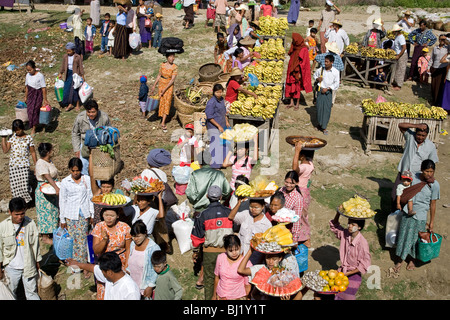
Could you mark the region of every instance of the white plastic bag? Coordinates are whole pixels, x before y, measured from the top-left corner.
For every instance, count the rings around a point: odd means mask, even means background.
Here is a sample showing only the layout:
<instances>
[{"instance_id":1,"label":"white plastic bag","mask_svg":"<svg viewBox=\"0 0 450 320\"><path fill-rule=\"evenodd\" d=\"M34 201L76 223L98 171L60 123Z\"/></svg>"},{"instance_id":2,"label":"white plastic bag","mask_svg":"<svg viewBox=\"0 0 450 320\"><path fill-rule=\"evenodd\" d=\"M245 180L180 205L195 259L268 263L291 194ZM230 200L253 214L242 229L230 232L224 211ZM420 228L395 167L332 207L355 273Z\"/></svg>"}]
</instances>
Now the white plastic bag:
<instances>
[{"instance_id":1,"label":"white plastic bag","mask_svg":"<svg viewBox=\"0 0 450 320\"><path fill-rule=\"evenodd\" d=\"M79 96L82 103L83 103L92 95L93 91L93 87L92 87L86 82L84 82L81 87L79 91Z\"/></svg>"},{"instance_id":2,"label":"white plastic bag","mask_svg":"<svg viewBox=\"0 0 450 320\"><path fill-rule=\"evenodd\" d=\"M173 230L177 240L181 254L183 254L188 251L191 250L192 246L191 234L194 223L191 219L188 218L184 220L179 220L175 221L172 225Z\"/></svg>"},{"instance_id":3,"label":"white plastic bag","mask_svg":"<svg viewBox=\"0 0 450 320\"><path fill-rule=\"evenodd\" d=\"M135 33L130 34L129 38L129 42L130 46L133 50L137 48L139 46L141 42L141 38L139 33L133 32Z\"/></svg>"},{"instance_id":4,"label":"white plastic bag","mask_svg":"<svg viewBox=\"0 0 450 320\"><path fill-rule=\"evenodd\" d=\"M9 280L4 272L4 276L3 279L0 280L0 300L16 300L14 295L11 291L8 285L9 284Z\"/></svg>"},{"instance_id":5,"label":"white plastic bag","mask_svg":"<svg viewBox=\"0 0 450 320\"><path fill-rule=\"evenodd\" d=\"M189 204L188 200L183 201L180 205L176 205L172 206L173 211L178 215L179 219L184 219L189 218L189 216L192 210Z\"/></svg>"},{"instance_id":6,"label":"white plastic bag","mask_svg":"<svg viewBox=\"0 0 450 320\"><path fill-rule=\"evenodd\" d=\"M81 76L75 73L74 73L72 77L73 77L73 87L74 89L78 89L83 83L83 80Z\"/></svg>"},{"instance_id":7,"label":"white plastic bag","mask_svg":"<svg viewBox=\"0 0 450 320\"><path fill-rule=\"evenodd\" d=\"M189 181L190 176L193 169L188 166L182 166L184 167L178 166L174 166L172 170L172 174L176 183L181 184L187 184Z\"/></svg>"}]
</instances>

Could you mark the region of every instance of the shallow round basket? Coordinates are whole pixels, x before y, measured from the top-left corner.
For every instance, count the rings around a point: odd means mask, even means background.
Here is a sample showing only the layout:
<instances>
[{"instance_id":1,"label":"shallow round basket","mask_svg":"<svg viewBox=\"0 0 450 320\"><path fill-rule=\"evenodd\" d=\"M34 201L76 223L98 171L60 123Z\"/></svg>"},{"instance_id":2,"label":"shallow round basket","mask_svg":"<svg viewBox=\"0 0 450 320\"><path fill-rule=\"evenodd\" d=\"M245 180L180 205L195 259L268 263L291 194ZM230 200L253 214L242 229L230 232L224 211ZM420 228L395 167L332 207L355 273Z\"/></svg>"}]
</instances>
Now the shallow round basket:
<instances>
[{"instance_id":1,"label":"shallow round basket","mask_svg":"<svg viewBox=\"0 0 450 320\"><path fill-rule=\"evenodd\" d=\"M180 95L184 95L185 94L184 90L179 89L175 91L174 100L174 106L178 113L180 113L184 115L191 115L191 116L196 112L202 112L204 111L206 106L205 105L201 105L195 106L187 103L183 101L180 97Z\"/></svg>"},{"instance_id":2,"label":"shallow round basket","mask_svg":"<svg viewBox=\"0 0 450 320\"><path fill-rule=\"evenodd\" d=\"M199 81L202 82L214 82L218 80L219 76L222 71L222 67L218 64L212 63L207 63L209 64L205 64L199 68L198 75L199 73Z\"/></svg>"},{"instance_id":3,"label":"shallow round basket","mask_svg":"<svg viewBox=\"0 0 450 320\"><path fill-rule=\"evenodd\" d=\"M191 115L187 115L177 111L177 116L182 126L184 127L186 124L191 123L193 124L194 122L194 117L191 113Z\"/></svg>"},{"instance_id":4,"label":"shallow round basket","mask_svg":"<svg viewBox=\"0 0 450 320\"><path fill-rule=\"evenodd\" d=\"M302 140L306 141L305 147L301 149L308 150L317 150L322 148L326 146L327 145L327 141L326 140L311 136L302 136L292 135L294 136L290 136L286 137L286 142L294 146L298 140ZM320 143L322 144L315 144L307 143L313 139L316 139L322 142Z\"/></svg>"},{"instance_id":5,"label":"shallow round basket","mask_svg":"<svg viewBox=\"0 0 450 320\"><path fill-rule=\"evenodd\" d=\"M94 203L93 204L101 208L108 208L112 209L117 208L121 208L125 207L131 202L131 198L126 196L125 197L127 201L125 204L111 205L104 203L100 203L92 201L92 199L90 200Z\"/></svg>"},{"instance_id":6,"label":"shallow round basket","mask_svg":"<svg viewBox=\"0 0 450 320\"><path fill-rule=\"evenodd\" d=\"M344 217L345 217L349 219L356 220L364 220L373 219L375 215L371 217L355 217L347 215L343 212L341 207L339 207L341 206L337 207L337 209L336 209L338 213Z\"/></svg>"},{"instance_id":7,"label":"shallow round basket","mask_svg":"<svg viewBox=\"0 0 450 320\"><path fill-rule=\"evenodd\" d=\"M136 195L141 196L156 196L162 191L159 191L155 192L137 192Z\"/></svg>"},{"instance_id":8,"label":"shallow round basket","mask_svg":"<svg viewBox=\"0 0 450 320\"><path fill-rule=\"evenodd\" d=\"M56 195L56 190L48 182L43 184L42 184L40 188L39 189L41 192L47 195ZM60 189L61 185L61 182L57 181L56 180L56 184Z\"/></svg>"},{"instance_id":9,"label":"shallow round basket","mask_svg":"<svg viewBox=\"0 0 450 320\"><path fill-rule=\"evenodd\" d=\"M221 73L219 76L219 81L223 81L227 82L228 81L230 77L230 73Z\"/></svg>"},{"instance_id":10,"label":"shallow round basket","mask_svg":"<svg viewBox=\"0 0 450 320\"><path fill-rule=\"evenodd\" d=\"M200 82L196 85L199 89L202 88L202 93L208 95L213 95L213 90L214 82Z\"/></svg>"}]
</instances>

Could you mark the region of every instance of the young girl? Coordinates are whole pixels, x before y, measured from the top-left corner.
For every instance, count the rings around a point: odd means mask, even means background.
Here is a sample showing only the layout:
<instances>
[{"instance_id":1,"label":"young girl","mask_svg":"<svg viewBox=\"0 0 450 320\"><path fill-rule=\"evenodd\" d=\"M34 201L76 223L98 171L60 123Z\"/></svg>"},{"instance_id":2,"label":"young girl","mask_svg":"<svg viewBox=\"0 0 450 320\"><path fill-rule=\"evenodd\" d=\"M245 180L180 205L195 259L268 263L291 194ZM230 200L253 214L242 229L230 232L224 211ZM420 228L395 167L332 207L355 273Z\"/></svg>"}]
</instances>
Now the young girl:
<instances>
[{"instance_id":1,"label":"young girl","mask_svg":"<svg viewBox=\"0 0 450 320\"><path fill-rule=\"evenodd\" d=\"M340 214L337 213L334 219L329 221L330 228L340 241L340 251L339 249L341 265L338 269L339 272L343 272L348 278L349 284L347 288L344 292L340 292L335 296L335 300L355 300L357 292L361 283L361 275L366 273L371 263L371 257L368 242L361 233L361 232L364 227L365 220L356 220L348 219L348 228L345 229L340 225L339 220Z\"/></svg>"},{"instance_id":2,"label":"young girl","mask_svg":"<svg viewBox=\"0 0 450 320\"><path fill-rule=\"evenodd\" d=\"M215 0L209 0L207 6L206 18L205 25L205 29L206 27L207 29L209 20L213 20L213 28L214 26L216 12L216 8L214 4L215 2Z\"/></svg>"},{"instance_id":3,"label":"young girl","mask_svg":"<svg viewBox=\"0 0 450 320\"><path fill-rule=\"evenodd\" d=\"M296 171L289 171L285 177L285 186L279 190L284 193L285 199L285 208L295 211L295 212L300 218L297 222L293 223L291 231L293 235L294 242L305 243L306 246L309 246L309 242L310 230L307 213L306 211L303 211L304 204L304 200L300 190L298 186L299 181L299 177Z\"/></svg>"},{"instance_id":4,"label":"young girl","mask_svg":"<svg viewBox=\"0 0 450 320\"><path fill-rule=\"evenodd\" d=\"M178 73L178 66L174 64L175 57L175 53L170 53L166 55L167 61L161 64L160 68L159 73L151 90L149 95L152 95L155 89L156 84L158 84L158 91L160 99L159 108L159 117L162 117L161 127L164 133L168 131L165 123L166 119L169 114L172 103L173 95L174 84L176 77Z\"/></svg>"},{"instance_id":5,"label":"young girl","mask_svg":"<svg viewBox=\"0 0 450 320\"><path fill-rule=\"evenodd\" d=\"M108 55L111 56L112 54L113 49L114 45L115 33L114 35L115 29L115 22L114 20L110 20L109 24L108 33L108 40L107 47L109 48L109 52Z\"/></svg>"},{"instance_id":6,"label":"young girl","mask_svg":"<svg viewBox=\"0 0 450 320\"><path fill-rule=\"evenodd\" d=\"M420 77L420 82L423 83L428 83L429 78L428 69L429 62L431 58L428 54L429 50L428 47L424 47L422 51L422 55L418 60L418 69Z\"/></svg>"},{"instance_id":7,"label":"young girl","mask_svg":"<svg viewBox=\"0 0 450 320\"><path fill-rule=\"evenodd\" d=\"M214 51L214 55L215 63L220 65L221 66L224 73L228 73L228 67L227 60L225 57L224 53L229 49L228 44L225 40L225 37L223 33L218 33L217 36L217 40Z\"/></svg>"},{"instance_id":8,"label":"young girl","mask_svg":"<svg viewBox=\"0 0 450 320\"><path fill-rule=\"evenodd\" d=\"M243 255L241 252L241 243L238 237L233 234L223 236L225 252L218 255L214 272L215 276L214 289L212 300L246 300L250 292L251 286L248 281L248 277L242 275L238 273L238 267L243 259ZM247 268L251 267L251 263L247 262L246 266Z\"/></svg>"},{"instance_id":9,"label":"young girl","mask_svg":"<svg viewBox=\"0 0 450 320\"><path fill-rule=\"evenodd\" d=\"M90 200L93 196L89 177L82 175L83 163L79 158L71 158L68 165L70 175L63 179L61 183L60 194L59 198L60 220L61 228L67 229L73 241L73 259L81 263L86 263L88 255L86 243L90 223L94 213L93 203Z\"/></svg>"},{"instance_id":10,"label":"young girl","mask_svg":"<svg viewBox=\"0 0 450 320\"><path fill-rule=\"evenodd\" d=\"M311 28L310 33L307 37L306 36L305 42L308 48L308 52L310 61L310 65L312 65L314 60L316 56L318 51L317 42L316 38L317 30L316 28Z\"/></svg>"},{"instance_id":11,"label":"young girl","mask_svg":"<svg viewBox=\"0 0 450 320\"><path fill-rule=\"evenodd\" d=\"M253 139L254 144L253 149L253 155L251 158L249 155L249 149L250 145L249 141L242 143L236 143L236 152L233 156L233 151L229 151L223 163L223 167L232 167L232 177L230 183L233 190L235 190L235 186L236 176L243 175L250 179L251 174L253 166L256 162L258 158L258 137L256 134Z\"/></svg>"},{"instance_id":12,"label":"young girl","mask_svg":"<svg viewBox=\"0 0 450 320\"><path fill-rule=\"evenodd\" d=\"M10 150L9 171L9 178L12 196L13 198L18 197L22 197L28 204L32 199L28 190L29 182L30 162L29 157L32 157L34 164L38 163L33 139L30 135L25 134L25 127L23 121L19 119L15 119L12 124L12 131L15 133L7 140L7 136L2 136L2 149L5 154Z\"/></svg>"},{"instance_id":13,"label":"young girl","mask_svg":"<svg viewBox=\"0 0 450 320\"><path fill-rule=\"evenodd\" d=\"M85 41L86 53L93 53L94 51L94 41L96 34L96 28L92 23L92 17L91 19L90 17L86 19L86 24L87 24L84 31Z\"/></svg>"},{"instance_id":14,"label":"young girl","mask_svg":"<svg viewBox=\"0 0 450 320\"><path fill-rule=\"evenodd\" d=\"M195 159L199 147L199 143L197 139L194 135L194 124L188 123L185 127L185 133L179 139L177 145L180 149L180 166L190 166L192 162L192 159Z\"/></svg>"},{"instance_id":15,"label":"young girl","mask_svg":"<svg viewBox=\"0 0 450 320\"><path fill-rule=\"evenodd\" d=\"M312 161L314 155L314 151L307 150L303 150L304 144L296 143L295 148L295 152L292 165L292 170L296 171L299 177L298 186L303 197L304 203L304 210L307 211L311 200L310 189L311 180L311 176L314 170L314 166Z\"/></svg>"},{"instance_id":16,"label":"young girl","mask_svg":"<svg viewBox=\"0 0 450 320\"><path fill-rule=\"evenodd\" d=\"M142 113L143 118L146 118L147 113L146 104L148 97L149 87L148 89L147 82L147 77L144 75L143 74L140 78L140 84L139 95L138 97L140 109Z\"/></svg>"},{"instance_id":17,"label":"young girl","mask_svg":"<svg viewBox=\"0 0 450 320\"><path fill-rule=\"evenodd\" d=\"M260 17L265 16L276 16L276 8L273 4L273 1L271 0L266 0L266 4L262 4L260 7Z\"/></svg>"},{"instance_id":18,"label":"young girl","mask_svg":"<svg viewBox=\"0 0 450 320\"><path fill-rule=\"evenodd\" d=\"M27 105L27 111L29 122L29 126L32 128L31 133L32 138L36 131L36 127L39 123L39 115L41 107L49 104L47 97L47 92L45 79L43 74L37 71L35 63L32 59L26 63L27 75L26 74L25 88L25 99L24 101Z\"/></svg>"}]
</instances>

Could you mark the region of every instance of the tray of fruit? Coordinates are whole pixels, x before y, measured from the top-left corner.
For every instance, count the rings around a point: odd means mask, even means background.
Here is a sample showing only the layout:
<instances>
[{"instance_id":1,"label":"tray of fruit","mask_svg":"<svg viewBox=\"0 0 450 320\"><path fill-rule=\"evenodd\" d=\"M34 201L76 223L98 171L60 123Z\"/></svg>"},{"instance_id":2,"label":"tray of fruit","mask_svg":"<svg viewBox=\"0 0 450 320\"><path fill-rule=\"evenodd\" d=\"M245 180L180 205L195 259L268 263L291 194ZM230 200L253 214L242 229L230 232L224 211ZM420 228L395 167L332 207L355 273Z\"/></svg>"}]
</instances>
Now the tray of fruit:
<instances>
[{"instance_id":1,"label":"tray of fruit","mask_svg":"<svg viewBox=\"0 0 450 320\"><path fill-rule=\"evenodd\" d=\"M268 229L263 233L256 233L253 237L250 242L251 247L255 250L259 252L268 254L272 253L280 253L290 249L291 246L295 245L292 234L286 227L286 223L281 223Z\"/></svg>"},{"instance_id":2,"label":"tray of fruit","mask_svg":"<svg viewBox=\"0 0 450 320\"><path fill-rule=\"evenodd\" d=\"M319 294L323 294L327 295L336 294L340 292L344 292L347 288L349 283L348 277L346 277L343 273L333 269L328 270L319 270L311 271L307 272L303 275L302 280L306 287L310 289Z\"/></svg>"},{"instance_id":3,"label":"tray of fruit","mask_svg":"<svg viewBox=\"0 0 450 320\"><path fill-rule=\"evenodd\" d=\"M290 136L286 137L286 142L294 146L298 143L305 144L302 149L307 150L317 150L322 148L326 146L327 145L327 141L326 140L310 136L304 136L292 135L294 136Z\"/></svg>"},{"instance_id":4,"label":"tray of fruit","mask_svg":"<svg viewBox=\"0 0 450 320\"><path fill-rule=\"evenodd\" d=\"M358 220L372 219L375 216L376 212L371 209L369 200L360 195L356 194L355 196L344 202L339 206L337 208L337 212L343 216L351 219Z\"/></svg>"},{"instance_id":5,"label":"tray of fruit","mask_svg":"<svg viewBox=\"0 0 450 320\"><path fill-rule=\"evenodd\" d=\"M152 195L156 196L157 195L162 191L164 190L164 182L158 179L150 178L138 176L133 179L130 184L131 184L131 191L138 195Z\"/></svg>"},{"instance_id":6,"label":"tray of fruit","mask_svg":"<svg viewBox=\"0 0 450 320\"><path fill-rule=\"evenodd\" d=\"M42 184L39 189L41 192L47 195L54 195L56 194L56 190L54 188L51 184L47 182L47 183ZM58 182L55 182L59 189L61 186L61 182L57 181Z\"/></svg>"},{"instance_id":7,"label":"tray of fruit","mask_svg":"<svg viewBox=\"0 0 450 320\"><path fill-rule=\"evenodd\" d=\"M102 208L121 208L126 206L131 202L131 198L128 197L121 194L117 194L110 193L102 195L94 196L91 200L94 204Z\"/></svg>"},{"instance_id":8,"label":"tray of fruit","mask_svg":"<svg viewBox=\"0 0 450 320\"><path fill-rule=\"evenodd\" d=\"M302 283L300 279L297 275L292 272L281 267L275 267L270 270L264 266L254 274L256 275L253 278L250 282L260 291L268 295L277 297L293 295L300 291L302 287Z\"/></svg>"}]
</instances>

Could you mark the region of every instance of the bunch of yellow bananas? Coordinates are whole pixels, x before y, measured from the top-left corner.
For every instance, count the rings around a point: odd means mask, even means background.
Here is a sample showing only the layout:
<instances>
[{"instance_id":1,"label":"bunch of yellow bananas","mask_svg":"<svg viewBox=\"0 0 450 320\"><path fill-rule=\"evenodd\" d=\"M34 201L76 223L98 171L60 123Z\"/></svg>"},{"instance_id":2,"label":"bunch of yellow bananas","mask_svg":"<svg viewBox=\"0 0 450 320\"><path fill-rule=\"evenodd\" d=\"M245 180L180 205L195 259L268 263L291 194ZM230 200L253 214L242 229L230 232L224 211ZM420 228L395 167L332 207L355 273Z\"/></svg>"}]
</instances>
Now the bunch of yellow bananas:
<instances>
[{"instance_id":1,"label":"bunch of yellow bananas","mask_svg":"<svg viewBox=\"0 0 450 320\"><path fill-rule=\"evenodd\" d=\"M439 119L447 119L447 112L443 108L434 106L428 107L423 104L415 104L392 102L386 102L376 103L371 99L364 99L362 102L362 107L366 115L373 116L388 116L400 118L404 117L409 118Z\"/></svg>"},{"instance_id":2,"label":"bunch of yellow bananas","mask_svg":"<svg viewBox=\"0 0 450 320\"><path fill-rule=\"evenodd\" d=\"M122 205L127 203L128 202L126 197L124 195L120 194L119 194L107 193L109 194L104 194L101 202L106 204L109 205Z\"/></svg>"},{"instance_id":3,"label":"bunch of yellow bananas","mask_svg":"<svg viewBox=\"0 0 450 320\"><path fill-rule=\"evenodd\" d=\"M244 70L244 74L247 75L250 73L255 74L260 82L267 83L281 83L283 75L284 69L284 61L280 60L276 61L273 60L269 61L262 60L255 65L251 65L247 66Z\"/></svg>"},{"instance_id":4,"label":"bunch of yellow bananas","mask_svg":"<svg viewBox=\"0 0 450 320\"><path fill-rule=\"evenodd\" d=\"M255 191L251 186L247 185L239 185L239 186L235 191L235 195L239 197L254 197L255 195Z\"/></svg>"},{"instance_id":5,"label":"bunch of yellow bananas","mask_svg":"<svg viewBox=\"0 0 450 320\"><path fill-rule=\"evenodd\" d=\"M390 31L387 31L387 38L391 40L394 40L395 38L395 36L392 30L388 30ZM409 33L406 32L402 30L401 32L405 38L407 41L408 39Z\"/></svg>"},{"instance_id":6,"label":"bunch of yellow bananas","mask_svg":"<svg viewBox=\"0 0 450 320\"><path fill-rule=\"evenodd\" d=\"M265 86L261 84L255 89L255 93L259 96L256 100L251 96L247 97L244 93L240 92L238 95L238 100L234 101L230 106L230 114L239 114L245 116L262 117L264 120L272 118L276 111L278 104L278 102L282 95L282 86L278 85L272 86Z\"/></svg>"},{"instance_id":7,"label":"bunch of yellow bananas","mask_svg":"<svg viewBox=\"0 0 450 320\"><path fill-rule=\"evenodd\" d=\"M359 47L357 43L352 43L346 47L345 50L347 53L352 54L358 54L359 50Z\"/></svg>"},{"instance_id":8,"label":"bunch of yellow bananas","mask_svg":"<svg viewBox=\"0 0 450 320\"><path fill-rule=\"evenodd\" d=\"M246 123L242 123L240 124L236 124L232 129L228 129L223 132L220 136L220 138L228 140L232 140L236 142L248 141L252 139L258 133L258 129L254 126L250 124Z\"/></svg>"},{"instance_id":9,"label":"bunch of yellow bananas","mask_svg":"<svg viewBox=\"0 0 450 320\"><path fill-rule=\"evenodd\" d=\"M293 243L293 238L292 234L286 227L284 223L280 223L268 229L263 233L262 238L267 241L269 242L276 241L279 245L283 246L285 245L289 245Z\"/></svg>"},{"instance_id":10,"label":"bunch of yellow bananas","mask_svg":"<svg viewBox=\"0 0 450 320\"><path fill-rule=\"evenodd\" d=\"M286 33L286 31L289 27L288 22L286 17L277 18L269 16L264 16L259 18L259 25L260 29L259 33L262 35L269 36L284 36Z\"/></svg>"},{"instance_id":11,"label":"bunch of yellow bananas","mask_svg":"<svg viewBox=\"0 0 450 320\"><path fill-rule=\"evenodd\" d=\"M286 55L286 51L283 44L283 40L281 38L275 39L272 38L268 40L263 42L260 47L254 47L253 51L260 53L261 57L261 59L265 59L272 60L276 59L280 60L284 60Z\"/></svg>"}]
</instances>

